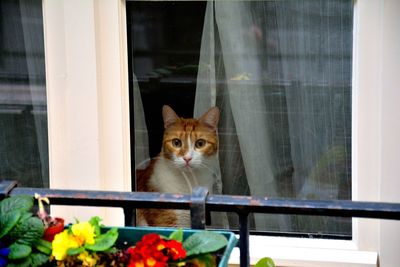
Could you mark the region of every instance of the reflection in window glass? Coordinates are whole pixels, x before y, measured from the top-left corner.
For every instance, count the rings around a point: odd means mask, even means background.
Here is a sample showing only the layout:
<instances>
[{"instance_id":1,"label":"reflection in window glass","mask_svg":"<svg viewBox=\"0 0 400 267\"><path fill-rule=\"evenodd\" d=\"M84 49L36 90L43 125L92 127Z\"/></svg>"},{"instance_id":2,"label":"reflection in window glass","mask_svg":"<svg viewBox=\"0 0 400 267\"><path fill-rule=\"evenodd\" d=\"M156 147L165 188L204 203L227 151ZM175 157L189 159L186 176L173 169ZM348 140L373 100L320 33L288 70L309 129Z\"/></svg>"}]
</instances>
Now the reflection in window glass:
<instances>
[{"instance_id":1,"label":"reflection in window glass","mask_svg":"<svg viewBox=\"0 0 400 267\"><path fill-rule=\"evenodd\" d=\"M19 1L5 0L0 2L0 139L0 179L15 180L19 181L22 186L37 187L49 187L49 181L47 127L47 113L45 81L44 44L43 33L42 0L27 0Z\"/></svg>"},{"instance_id":2,"label":"reflection in window glass","mask_svg":"<svg viewBox=\"0 0 400 267\"><path fill-rule=\"evenodd\" d=\"M146 158L156 157L160 151L163 131L162 106L168 104L182 117L198 117L214 104L222 111L218 127L219 137L219 169L222 188L215 193L263 196L274 198L319 199L351 199L351 93L353 1L280 0L276 1L154 2L140 1L128 2L128 30L130 49L131 82L134 146L135 167L139 169ZM269 233L303 234L317 236L351 237L351 219L256 214L251 219L252 229ZM228 214L228 226L235 229L238 224L237 216Z\"/></svg>"}]
</instances>

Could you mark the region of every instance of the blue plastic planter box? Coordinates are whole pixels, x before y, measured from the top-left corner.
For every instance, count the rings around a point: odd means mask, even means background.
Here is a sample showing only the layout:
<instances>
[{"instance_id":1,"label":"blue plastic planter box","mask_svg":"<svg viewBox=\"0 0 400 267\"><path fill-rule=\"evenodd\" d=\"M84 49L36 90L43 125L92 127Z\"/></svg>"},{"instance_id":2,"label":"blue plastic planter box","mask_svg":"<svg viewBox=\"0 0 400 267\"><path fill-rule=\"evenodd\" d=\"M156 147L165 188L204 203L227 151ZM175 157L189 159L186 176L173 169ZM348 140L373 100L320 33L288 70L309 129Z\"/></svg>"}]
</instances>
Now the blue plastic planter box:
<instances>
[{"instance_id":1,"label":"blue plastic planter box","mask_svg":"<svg viewBox=\"0 0 400 267\"><path fill-rule=\"evenodd\" d=\"M116 245L121 248L122 247L126 247L128 243L128 245L133 245L141 239L143 235L150 233L155 233L159 234L163 236L169 236L176 229L172 228L148 227L118 227L119 236ZM223 234L227 238L228 242L221 259L217 267L224 267L228 265L228 261L231 253L233 249L238 241L233 232L225 231L214 231ZM184 235L184 240L189 236L197 232L204 231L204 230L183 229Z\"/></svg>"}]
</instances>

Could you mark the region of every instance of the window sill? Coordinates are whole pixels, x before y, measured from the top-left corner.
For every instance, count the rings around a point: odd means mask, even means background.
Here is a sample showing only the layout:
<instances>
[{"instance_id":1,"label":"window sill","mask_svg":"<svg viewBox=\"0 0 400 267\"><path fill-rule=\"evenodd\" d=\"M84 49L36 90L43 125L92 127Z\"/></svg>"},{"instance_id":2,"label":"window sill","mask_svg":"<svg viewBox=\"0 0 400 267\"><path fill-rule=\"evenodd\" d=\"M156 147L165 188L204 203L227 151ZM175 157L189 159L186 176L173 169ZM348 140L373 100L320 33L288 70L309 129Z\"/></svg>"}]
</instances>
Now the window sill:
<instances>
[{"instance_id":1,"label":"window sill","mask_svg":"<svg viewBox=\"0 0 400 267\"><path fill-rule=\"evenodd\" d=\"M260 258L269 257L273 259L277 266L298 267L318 267L322 266L327 267L378 267L378 256L377 252L369 251L361 251L357 249L353 241L331 240L292 238L266 237L255 236L250 236L250 261L253 266ZM229 262L230 266L240 266L239 248L235 248L232 253Z\"/></svg>"}]
</instances>

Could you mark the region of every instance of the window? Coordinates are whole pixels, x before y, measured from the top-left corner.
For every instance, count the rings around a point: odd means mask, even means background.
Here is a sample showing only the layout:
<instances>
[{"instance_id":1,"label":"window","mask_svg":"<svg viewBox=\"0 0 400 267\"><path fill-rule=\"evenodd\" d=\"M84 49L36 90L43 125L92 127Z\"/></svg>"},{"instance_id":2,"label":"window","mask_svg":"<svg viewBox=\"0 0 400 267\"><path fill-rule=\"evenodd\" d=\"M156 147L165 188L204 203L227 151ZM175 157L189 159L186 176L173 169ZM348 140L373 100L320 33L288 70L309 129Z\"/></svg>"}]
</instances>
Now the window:
<instances>
[{"instance_id":1,"label":"window","mask_svg":"<svg viewBox=\"0 0 400 267\"><path fill-rule=\"evenodd\" d=\"M117 1L78 1L60 0L43 2L43 9L45 34L47 106L49 115L50 187L55 188L110 190L131 190L129 109L126 34L125 8L131 2ZM400 67L398 31L400 1L354 1L354 10L352 87L352 198L356 200L385 201L399 202L398 155L400 129L397 122L400 76L396 73ZM352 241L278 237L250 236L252 262L267 253L275 259L279 266L372 266L377 266L377 252L381 266L396 266L400 260L398 234L399 222L355 219L353 223ZM95 214L104 218L104 224L117 225L124 221L113 212L89 209L79 213L74 206L69 214L72 221L76 216L83 219ZM67 215L68 209L60 206L60 213ZM233 255L232 262L237 262Z\"/></svg>"},{"instance_id":2,"label":"window","mask_svg":"<svg viewBox=\"0 0 400 267\"><path fill-rule=\"evenodd\" d=\"M0 130L0 179L18 180L23 186L36 187L49 187L49 166L47 122L47 108L45 74L42 1L0 1L0 8Z\"/></svg>"},{"instance_id":3,"label":"window","mask_svg":"<svg viewBox=\"0 0 400 267\"><path fill-rule=\"evenodd\" d=\"M132 112L135 125L131 132L135 134L136 142L132 142L136 168L140 168L147 157L156 157L160 150L163 128L161 112L163 105L168 104L182 117L198 117L211 106L216 105L221 111L219 126L219 163L223 190L213 190L215 194L254 195L281 198L314 199L351 199L351 128L353 1L322 1L302 0L298 1L259 1L171 2L135 1L127 3L131 69L132 74L131 93L134 102ZM251 218L251 228L257 232L281 235L300 235L351 239L352 228L350 219L296 216L256 215ZM235 216L228 215L228 227L237 228L238 222Z\"/></svg>"}]
</instances>

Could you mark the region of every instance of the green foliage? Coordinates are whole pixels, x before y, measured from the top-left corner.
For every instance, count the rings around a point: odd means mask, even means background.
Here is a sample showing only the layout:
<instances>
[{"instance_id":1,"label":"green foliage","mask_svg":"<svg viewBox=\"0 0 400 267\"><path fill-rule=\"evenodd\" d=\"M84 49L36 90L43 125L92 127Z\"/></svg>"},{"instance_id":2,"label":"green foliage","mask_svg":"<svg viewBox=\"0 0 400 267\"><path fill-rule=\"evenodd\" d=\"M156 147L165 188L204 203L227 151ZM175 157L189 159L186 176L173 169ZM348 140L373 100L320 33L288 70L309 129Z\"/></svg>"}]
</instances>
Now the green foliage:
<instances>
[{"instance_id":1,"label":"green foliage","mask_svg":"<svg viewBox=\"0 0 400 267\"><path fill-rule=\"evenodd\" d=\"M92 217L89 221L90 224L95 227L95 235L98 236L101 234L101 226L100 221L101 223L101 218L97 216L93 216L95 217Z\"/></svg>"},{"instance_id":2,"label":"green foliage","mask_svg":"<svg viewBox=\"0 0 400 267\"><path fill-rule=\"evenodd\" d=\"M45 264L47 264L49 259L47 255L42 254L38 253L31 253L29 256L20 260L13 261L8 263L7 267L24 267L41 266Z\"/></svg>"},{"instance_id":3,"label":"green foliage","mask_svg":"<svg viewBox=\"0 0 400 267\"><path fill-rule=\"evenodd\" d=\"M51 242L48 241L43 239L40 239L35 242L34 247L39 251L46 255L50 255L52 251L52 246Z\"/></svg>"},{"instance_id":4,"label":"green foliage","mask_svg":"<svg viewBox=\"0 0 400 267\"><path fill-rule=\"evenodd\" d=\"M8 257L9 261L8 266L29 266L34 267L42 265L48 261L48 256L44 251L48 252L50 250L46 249L39 250L37 245L44 232L44 226L41 220L33 215L31 211L34 201L32 197L25 195L7 197L0 202L0 240L3 245L10 248L10 253Z\"/></svg>"},{"instance_id":5,"label":"green foliage","mask_svg":"<svg viewBox=\"0 0 400 267\"><path fill-rule=\"evenodd\" d=\"M85 245L85 248L88 250L99 252L105 251L111 248L115 243L118 237L118 229L116 228L111 228L111 229L106 232L107 233L102 234L95 238L95 243L90 245L90 244Z\"/></svg>"},{"instance_id":6,"label":"green foliage","mask_svg":"<svg viewBox=\"0 0 400 267\"><path fill-rule=\"evenodd\" d=\"M47 255L39 253L32 253L28 258L30 262L30 266L40 266L45 264L48 263L49 259Z\"/></svg>"},{"instance_id":7,"label":"green foliage","mask_svg":"<svg viewBox=\"0 0 400 267\"><path fill-rule=\"evenodd\" d=\"M22 259L27 257L31 254L32 250L33 249L29 246L24 244L14 243L13 244L9 246L10 252L10 253L8 256L9 259L13 260L17 260Z\"/></svg>"},{"instance_id":8,"label":"green foliage","mask_svg":"<svg viewBox=\"0 0 400 267\"><path fill-rule=\"evenodd\" d=\"M85 252L85 248L83 247L80 247L76 248L70 248L67 250L67 254L68 256L72 256L77 255L83 252L84 250Z\"/></svg>"},{"instance_id":9,"label":"green foliage","mask_svg":"<svg viewBox=\"0 0 400 267\"><path fill-rule=\"evenodd\" d=\"M31 245L34 243L43 236L44 232L44 229L42 221L39 218L35 217L29 217L24 220L20 220L15 226L8 234L14 241L22 244Z\"/></svg>"},{"instance_id":10,"label":"green foliage","mask_svg":"<svg viewBox=\"0 0 400 267\"><path fill-rule=\"evenodd\" d=\"M204 254L214 252L225 247L229 243L224 235L215 232L209 231L202 231L194 234L190 236L183 242L183 246L187 253L188 257L195 255Z\"/></svg>"},{"instance_id":11,"label":"green foliage","mask_svg":"<svg viewBox=\"0 0 400 267\"><path fill-rule=\"evenodd\" d=\"M17 196L13 196L8 198L3 199L0 203L0 214L5 214L12 211L19 210L28 212L33 206L33 198L29 196L25 195L21 195Z\"/></svg>"},{"instance_id":12,"label":"green foliage","mask_svg":"<svg viewBox=\"0 0 400 267\"><path fill-rule=\"evenodd\" d=\"M15 226L22 216L21 211L17 210L13 211L11 211L0 215L0 238L2 238L4 236Z\"/></svg>"},{"instance_id":13,"label":"green foliage","mask_svg":"<svg viewBox=\"0 0 400 267\"><path fill-rule=\"evenodd\" d=\"M271 258L267 257L265 257L261 259L253 266L256 267L275 267L275 263L274 262Z\"/></svg>"},{"instance_id":14,"label":"green foliage","mask_svg":"<svg viewBox=\"0 0 400 267\"><path fill-rule=\"evenodd\" d=\"M173 231L168 238L168 239L173 240L175 240L182 243L183 239L183 230L181 229L176 229L178 230Z\"/></svg>"}]
</instances>

